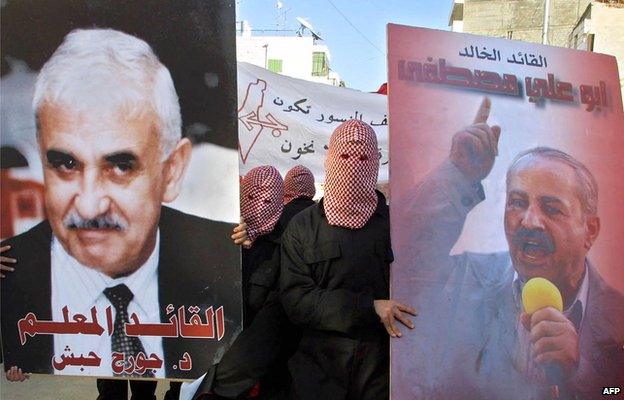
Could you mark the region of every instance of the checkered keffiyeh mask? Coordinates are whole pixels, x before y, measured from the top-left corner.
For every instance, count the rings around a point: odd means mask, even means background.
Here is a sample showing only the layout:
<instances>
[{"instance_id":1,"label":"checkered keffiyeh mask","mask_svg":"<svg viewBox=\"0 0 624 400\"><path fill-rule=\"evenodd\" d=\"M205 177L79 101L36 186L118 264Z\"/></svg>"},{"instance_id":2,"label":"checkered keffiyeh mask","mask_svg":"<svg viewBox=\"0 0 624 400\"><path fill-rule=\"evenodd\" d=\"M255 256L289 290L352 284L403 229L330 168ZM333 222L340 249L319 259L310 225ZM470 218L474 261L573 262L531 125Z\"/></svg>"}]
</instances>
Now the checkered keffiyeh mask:
<instances>
[{"instance_id":1,"label":"checkered keffiyeh mask","mask_svg":"<svg viewBox=\"0 0 624 400\"><path fill-rule=\"evenodd\" d=\"M374 130L364 122L357 120L348 120L337 127L330 139L328 151L325 162L325 169L326 175L323 205L327 220L330 225L356 229L363 227L372 215L377 207L377 197L375 190L378 175L379 163L377 140Z\"/></svg>"},{"instance_id":2,"label":"checkered keffiyeh mask","mask_svg":"<svg viewBox=\"0 0 624 400\"><path fill-rule=\"evenodd\" d=\"M314 183L314 177L311 171L307 168L301 165L297 165L288 171L284 180L284 205L285 205L294 199L300 197L306 197L312 199L316 193Z\"/></svg>"},{"instance_id":3,"label":"checkered keffiyeh mask","mask_svg":"<svg viewBox=\"0 0 624 400\"><path fill-rule=\"evenodd\" d=\"M284 183L277 169L271 166L262 166L251 169L243 179L241 185L241 215L247 225L247 235L252 244L244 247L250 248L257 237L267 234L273 230L282 213L283 205Z\"/></svg>"}]
</instances>

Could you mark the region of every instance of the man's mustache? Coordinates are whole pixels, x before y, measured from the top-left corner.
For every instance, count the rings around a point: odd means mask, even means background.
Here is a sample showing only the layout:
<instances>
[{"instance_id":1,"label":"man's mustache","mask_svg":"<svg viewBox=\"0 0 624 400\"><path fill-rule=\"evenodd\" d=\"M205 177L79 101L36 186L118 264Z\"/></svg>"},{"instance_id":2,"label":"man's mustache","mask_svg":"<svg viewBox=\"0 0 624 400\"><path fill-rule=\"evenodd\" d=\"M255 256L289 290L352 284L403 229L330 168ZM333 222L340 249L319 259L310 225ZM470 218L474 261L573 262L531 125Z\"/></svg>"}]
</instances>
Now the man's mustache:
<instances>
[{"instance_id":1,"label":"man's mustache","mask_svg":"<svg viewBox=\"0 0 624 400\"><path fill-rule=\"evenodd\" d=\"M98 229L102 229L122 231L126 229L126 223L124 219L112 213L108 213L91 219L84 219L75 212L70 212L64 220L64 224L69 230L82 229L88 229L93 230Z\"/></svg>"},{"instance_id":2,"label":"man's mustache","mask_svg":"<svg viewBox=\"0 0 624 400\"><path fill-rule=\"evenodd\" d=\"M553 240L548 233L542 230L536 229L529 229L521 227L514 233L513 240L514 244L518 247L522 248L528 243L534 244L543 250L548 254L555 252L555 245Z\"/></svg>"}]
</instances>

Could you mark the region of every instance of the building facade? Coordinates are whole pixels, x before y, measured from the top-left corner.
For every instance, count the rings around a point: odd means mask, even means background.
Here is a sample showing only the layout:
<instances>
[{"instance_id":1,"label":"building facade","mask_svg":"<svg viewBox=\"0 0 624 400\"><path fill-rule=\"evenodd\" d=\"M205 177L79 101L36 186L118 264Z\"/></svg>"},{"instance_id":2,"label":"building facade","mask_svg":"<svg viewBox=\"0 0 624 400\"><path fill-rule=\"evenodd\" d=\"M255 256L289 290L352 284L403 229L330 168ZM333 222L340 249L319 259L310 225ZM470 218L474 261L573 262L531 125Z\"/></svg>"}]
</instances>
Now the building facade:
<instances>
[{"instance_id":1,"label":"building facade","mask_svg":"<svg viewBox=\"0 0 624 400\"><path fill-rule=\"evenodd\" d=\"M246 21L237 22L237 60L250 63L284 75L315 82L339 86L341 82L339 75L330 68L330 52L327 46L323 44L312 34L304 35L299 32L281 30L277 31L253 31Z\"/></svg>"},{"instance_id":2,"label":"building facade","mask_svg":"<svg viewBox=\"0 0 624 400\"><path fill-rule=\"evenodd\" d=\"M568 37L568 47L583 50L592 51L605 54L610 54L616 56L620 78L620 83L622 90L622 95L624 99L624 1L617 2L598 2L594 1L589 3Z\"/></svg>"},{"instance_id":3,"label":"building facade","mask_svg":"<svg viewBox=\"0 0 624 400\"><path fill-rule=\"evenodd\" d=\"M624 95L624 0L549 0L548 21L544 44L597 52L615 56L617 60L623 97ZM452 31L469 33L538 43L542 43L546 0L454 0L452 6L449 19L449 25Z\"/></svg>"}]
</instances>

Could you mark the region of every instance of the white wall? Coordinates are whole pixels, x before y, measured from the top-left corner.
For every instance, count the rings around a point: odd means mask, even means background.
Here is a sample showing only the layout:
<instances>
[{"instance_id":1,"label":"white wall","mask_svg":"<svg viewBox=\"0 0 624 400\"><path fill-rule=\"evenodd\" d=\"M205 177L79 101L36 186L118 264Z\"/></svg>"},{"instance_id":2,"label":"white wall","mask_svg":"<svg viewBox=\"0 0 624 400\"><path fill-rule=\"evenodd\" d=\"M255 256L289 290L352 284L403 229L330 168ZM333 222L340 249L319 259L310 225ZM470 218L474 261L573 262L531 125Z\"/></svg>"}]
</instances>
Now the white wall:
<instances>
[{"instance_id":1,"label":"white wall","mask_svg":"<svg viewBox=\"0 0 624 400\"><path fill-rule=\"evenodd\" d=\"M312 36L252 36L246 33L237 37L237 61L246 62L264 68L268 68L268 59L282 59L282 69L281 74L296 78L320 83L337 85L340 81L339 76L335 73L322 77L312 76L312 70L313 52L325 52L329 63L330 55L327 46L314 44Z\"/></svg>"}]
</instances>

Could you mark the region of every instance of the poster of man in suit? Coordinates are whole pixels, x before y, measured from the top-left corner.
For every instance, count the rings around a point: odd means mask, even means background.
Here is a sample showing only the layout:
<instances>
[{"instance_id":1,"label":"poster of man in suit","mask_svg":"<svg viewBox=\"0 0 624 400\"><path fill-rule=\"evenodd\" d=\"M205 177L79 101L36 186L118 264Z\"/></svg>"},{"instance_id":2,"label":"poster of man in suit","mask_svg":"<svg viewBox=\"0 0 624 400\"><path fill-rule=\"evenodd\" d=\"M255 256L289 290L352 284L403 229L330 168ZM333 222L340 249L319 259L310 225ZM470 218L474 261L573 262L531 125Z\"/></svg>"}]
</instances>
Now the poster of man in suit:
<instances>
[{"instance_id":1,"label":"poster of man in suit","mask_svg":"<svg viewBox=\"0 0 624 400\"><path fill-rule=\"evenodd\" d=\"M5 368L16 366L29 373L144 378L196 378L217 361L241 329L240 254L229 238L238 216L236 158L236 82L233 2L88 1L8 2L2 8L2 146L20 154L28 161L6 172L13 179L39 181L44 190L36 194L43 205L43 215L1 243L11 248L2 255L16 259L15 270L2 279L2 346ZM215 185L215 195L207 198L195 195L197 187ZM220 192L218 185L229 188Z\"/></svg>"}]
</instances>

